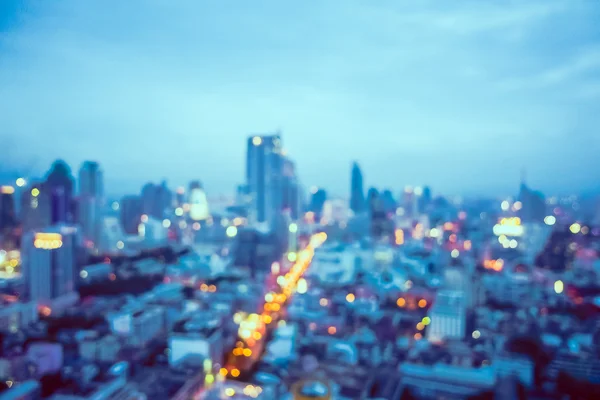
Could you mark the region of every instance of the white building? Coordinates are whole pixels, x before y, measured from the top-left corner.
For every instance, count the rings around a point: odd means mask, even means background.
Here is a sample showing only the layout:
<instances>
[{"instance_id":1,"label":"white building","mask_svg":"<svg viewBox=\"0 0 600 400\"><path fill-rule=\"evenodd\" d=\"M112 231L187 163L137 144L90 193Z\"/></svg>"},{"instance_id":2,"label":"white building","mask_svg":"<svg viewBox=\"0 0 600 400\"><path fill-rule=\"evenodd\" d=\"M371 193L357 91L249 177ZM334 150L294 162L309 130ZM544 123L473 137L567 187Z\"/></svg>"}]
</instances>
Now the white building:
<instances>
[{"instance_id":1,"label":"white building","mask_svg":"<svg viewBox=\"0 0 600 400\"><path fill-rule=\"evenodd\" d=\"M141 309L136 307L125 306L121 311L109 313L106 317L112 332L117 335L124 337L130 346L139 347L143 347L156 338L165 332L165 308L158 306L152 306Z\"/></svg>"},{"instance_id":2,"label":"white building","mask_svg":"<svg viewBox=\"0 0 600 400\"><path fill-rule=\"evenodd\" d=\"M64 225L59 225L42 230L28 233L23 235L22 246L22 255L23 269L29 292L30 299L40 306L48 307L43 312L49 313L56 307L68 306L73 300L77 301L77 295L75 291L76 271L75 260L75 251L78 245L78 233L76 228Z\"/></svg>"},{"instance_id":3,"label":"white building","mask_svg":"<svg viewBox=\"0 0 600 400\"><path fill-rule=\"evenodd\" d=\"M431 323L427 332L427 338L432 342L439 342L448 339L464 339L466 332L466 318L467 310L464 292L453 290L440 290L437 294L434 304L430 310L429 315Z\"/></svg>"}]
</instances>

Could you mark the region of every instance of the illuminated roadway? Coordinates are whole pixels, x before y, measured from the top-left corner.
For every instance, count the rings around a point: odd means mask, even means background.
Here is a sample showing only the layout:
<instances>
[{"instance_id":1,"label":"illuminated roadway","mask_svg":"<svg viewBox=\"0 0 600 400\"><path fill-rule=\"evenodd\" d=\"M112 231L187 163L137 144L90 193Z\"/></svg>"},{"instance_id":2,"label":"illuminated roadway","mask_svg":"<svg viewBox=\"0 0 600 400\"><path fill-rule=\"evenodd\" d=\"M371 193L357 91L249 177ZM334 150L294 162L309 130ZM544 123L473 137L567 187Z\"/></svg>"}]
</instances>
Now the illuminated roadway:
<instances>
[{"instance_id":1,"label":"illuminated roadway","mask_svg":"<svg viewBox=\"0 0 600 400\"><path fill-rule=\"evenodd\" d=\"M236 378L249 371L259 360L266 343L267 334L283 317L285 313L285 308L291 296L295 292L299 281L309 267L313 259L315 249L322 245L328 237L322 232L311 236L309 244L302 250L296 253L296 260L287 272L278 276L276 288L269 291L265 296L261 314L251 314L247 315L235 314L236 321L239 325L237 342L234 349L229 355L225 365L220 371L220 376Z\"/></svg>"}]
</instances>

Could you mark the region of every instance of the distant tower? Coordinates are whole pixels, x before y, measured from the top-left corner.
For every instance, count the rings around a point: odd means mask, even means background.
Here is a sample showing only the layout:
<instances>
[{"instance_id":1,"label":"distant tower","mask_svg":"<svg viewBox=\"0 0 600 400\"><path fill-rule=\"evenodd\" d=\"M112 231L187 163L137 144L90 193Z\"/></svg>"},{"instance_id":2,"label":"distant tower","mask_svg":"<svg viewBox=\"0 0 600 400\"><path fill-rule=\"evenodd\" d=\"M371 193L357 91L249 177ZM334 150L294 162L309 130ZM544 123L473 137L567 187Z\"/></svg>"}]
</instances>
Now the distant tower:
<instances>
[{"instance_id":1,"label":"distant tower","mask_svg":"<svg viewBox=\"0 0 600 400\"><path fill-rule=\"evenodd\" d=\"M210 217L208 201L207 197L200 181L191 181L189 188L189 195L188 202L190 205L190 210L189 214L191 219L195 221L204 221Z\"/></svg>"},{"instance_id":2,"label":"distant tower","mask_svg":"<svg viewBox=\"0 0 600 400\"><path fill-rule=\"evenodd\" d=\"M130 195L122 198L120 202L120 220L123 230L128 234L138 234L138 227L141 221L141 217L143 213L143 202L142 197Z\"/></svg>"},{"instance_id":3,"label":"distant tower","mask_svg":"<svg viewBox=\"0 0 600 400\"><path fill-rule=\"evenodd\" d=\"M103 173L98 163L90 161L85 161L82 165L79 171L79 194L78 221L82 228L82 233L84 238L92 242L97 246L99 235L102 205L103 205Z\"/></svg>"},{"instance_id":4,"label":"distant tower","mask_svg":"<svg viewBox=\"0 0 600 400\"><path fill-rule=\"evenodd\" d=\"M56 160L47 175L44 185L44 190L47 194L50 200L50 219L52 224L67 223L73 222L72 208L73 206L73 185L74 180L72 176L70 167L63 160Z\"/></svg>"},{"instance_id":5,"label":"distant tower","mask_svg":"<svg viewBox=\"0 0 600 400\"><path fill-rule=\"evenodd\" d=\"M8 236L12 236L12 231L17 225L17 220L15 210L15 204L14 197L15 189L11 186L0 186L0 238Z\"/></svg>"},{"instance_id":6,"label":"distant tower","mask_svg":"<svg viewBox=\"0 0 600 400\"><path fill-rule=\"evenodd\" d=\"M254 222L267 222L272 229L277 227L282 208L283 155L281 149L281 139L279 133L272 135L258 135L249 137L247 143L247 161L246 176L248 192L251 199L250 218Z\"/></svg>"},{"instance_id":7,"label":"distant tower","mask_svg":"<svg viewBox=\"0 0 600 400\"><path fill-rule=\"evenodd\" d=\"M357 162L354 162L352 166L351 175L351 184L350 203L350 207L352 211L356 214L363 212L365 208L365 202L363 184L363 177L362 172Z\"/></svg>"}]
</instances>

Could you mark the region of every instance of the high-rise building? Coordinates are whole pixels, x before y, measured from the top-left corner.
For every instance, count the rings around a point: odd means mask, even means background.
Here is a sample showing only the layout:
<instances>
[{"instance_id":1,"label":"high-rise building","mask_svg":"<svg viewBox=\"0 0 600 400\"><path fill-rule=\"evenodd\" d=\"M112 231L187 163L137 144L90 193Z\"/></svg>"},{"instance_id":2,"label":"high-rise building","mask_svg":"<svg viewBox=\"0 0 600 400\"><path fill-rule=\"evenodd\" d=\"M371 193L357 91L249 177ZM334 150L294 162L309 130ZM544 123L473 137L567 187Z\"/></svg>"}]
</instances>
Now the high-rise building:
<instances>
[{"instance_id":1,"label":"high-rise building","mask_svg":"<svg viewBox=\"0 0 600 400\"><path fill-rule=\"evenodd\" d=\"M78 221L82 228L83 237L96 245L99 239L100 222L101 218L103 203L103 174L98 163L90 161L84 162L79 171L79 192L78 215Z\"/></svg>"},{"instance_id":2,"label":"high-rise building","mask_svg":"<svg viewBox=\"0 0 600 400\"><path fill-rule=\"evenodd\" d=\"M0 246L2 240L6 240L10 238L14 229L17 227L17 220L15 210L14 194L16 190L11 186L1 186L0 189Z\"/></svg>"},{"instance_id":3,"label":"high-rise building","mask_svg":"<svg viewBox=\"0 0 600 400\"><path fill-rule=\"evenodd\" d=\"M172 194L168 188L166 182L164 181L159 185L155 185L151 183L146 184L142 189L141 197L143 202L143 213L147 215L152 216L158 219L163 219L165 215L165 210L171 206L172 202Z\"/></svg>"},{"instance_id":4,"label":"high-rise building","mask_svg":"<svg viewBox=\"0 0 600 400\"><path fill-rule=\"evenodd\" d=\"M39 305L48 307L45 312L51 312L52 308L72 298L75 292L76 272L76 251L78 244L78 233L75 227L64 225L55 225L45 229L27 232L22 239L22 259L24 275L26 280L30 299Z\"/></svg>"},{"instance_id":5,"label":"high-rise building","mask_svg":"<svg viewBox=\"0 0 600 400\"><path fill-rule=\"evenodd\" d=\"M289 158L285 157L283 161L282 196L282 206L284 210L289 210L290 219L296 220L299 218L301 210L301 200L299 190L299 184L295 169L295 165Z\"/></svg>"},{"instance_id":6,"label":"high-rise building","mask_svg":"<svg viewBox=\"0 0 600 400\"><path fill-rule=\"evenodd\" d=\"M281 149L281 139L279 134L272 135L254 136L248 138L247 145L247 164L246 175L248 190L251 199L250 214L250 219L255 222L266 223L271 227L277 226L282 209L282 193L283 157Z\"/></svg>"},{"instance_id":7,"label":"high-rise building","mask_svg":"<svg viewBox=\"0 0 600 400\"><path fill-rule=\"evenodd\" d=\"M532 190L528 187L523 179L520 186L519 200L522 204L522 207L519 212L520 218L525 222L535 222L542 223L547 214L546 209L545 197L541 192Z\"/></svg>"},{"instance_id":8,"label":"high-rise building","mask_svg":"<svg viewBox=\"0 0 600 400\"><path fill-rule=\"evenodd\" d=\"M124 232L128 234L138 234L138 227L141 221L141 217L143 213L143 200L138 196L130 195L122 198L120 204L120 219Z\"/></svg>"},{"instance_id":9,"label":"high-rise building","mask_svg":"<svg viewBox=\"0 0 600 400\"><path fill-rule=\"evenodd\" d=\"M357 214L365 210L365 201L363 185L363 175L358 163L354 162L352 166L351 177L351 186L350 207L353 212Z\"/></svg>"},{"instance_id":10,"label":"high-rise building","mask_svg":"<svg viewBox=\"0 0 600 400\"><path fill-rule=\"evenodd\" d=\"M430 187L426 186L422 189L422 193L418 201L418 210L420 214L423 214L427 212L427 210L432 202L432 196Z\"/></svg>"},{"instance_id":11,"label":"high-rise building","mask_svg":"<svg viewBox=\"0 0 600 400\"><path fill-rule=\"evenodd\" d=\"M52 224L69 223L73 222L73 187L74 181L72 176L70 167L62 160L56 160L47 175L44 185L44 191L46 191L50 200L50 219Z\"/></svg>"},{"instance_id":12,"label":"high-rise building","mask_svg":"<svg viewBox=\"0 0 600 400\"><path fill-rule=\"evenodd\" d=\"M45 228L51 224L51 197L49 196L49 192L43 183L33 183L23 193L20 199L21 202L20 217L22 224L23 232L27 232L31 230Z\"/></svg>"},{"instance_id":13,"label":"high-rise building","mask_svg":"<svg viewBox=\"0 0 600 400\"><path fill-rule=\"evenodd\" d=\"M448 339L464 339L466 332L467 310L464 292L457 290L440 290L437 294L435 302L429 312L431 323L427 332L427 338L433 342L439 342Z\"/></svg>"},{"instance_id":14,"label":"high-rise building","mask_svg":"<svg viewBox=\"0 0 600 400\"><path fill-rule=\"evenodd\" d=\"M321 219L323 212L324 206L327 200L327 193L324 189L318 188L313 188L311 191L311 196L309 204L309 211L312 211L315 215L315 220L318 221Z\"/></svg>"}]
</instances>

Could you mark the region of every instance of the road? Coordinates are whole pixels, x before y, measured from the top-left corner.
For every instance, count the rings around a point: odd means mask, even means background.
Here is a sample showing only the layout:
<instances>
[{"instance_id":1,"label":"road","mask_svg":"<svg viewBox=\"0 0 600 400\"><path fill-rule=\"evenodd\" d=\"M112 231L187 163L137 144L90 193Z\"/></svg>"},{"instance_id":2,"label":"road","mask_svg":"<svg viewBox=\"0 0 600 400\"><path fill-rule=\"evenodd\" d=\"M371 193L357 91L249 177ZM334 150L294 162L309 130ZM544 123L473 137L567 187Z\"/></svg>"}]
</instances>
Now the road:
<instances>
[{"instance_id":1,"label":"road","mask_svg":"<svg viewBox=\"0 0 600 400\"><path fill-rule=\"evenodd\" d=\"M322 232L311 236L309 243L304 249L296 253L296 260L287 273L277 276L277 287L267 287L268 292L265 296L261 314L250 314L245 316L239 321L238 340L235 347L229 355L225 365L219 373L224 377L236 379L244 375L253 368L259 360L267 343L270 333L285 314L285 309L291 297L296 290L299 281L310 266L314 256L314 251L326 241L327 235Z\"/></svg>"}]
</instances>

